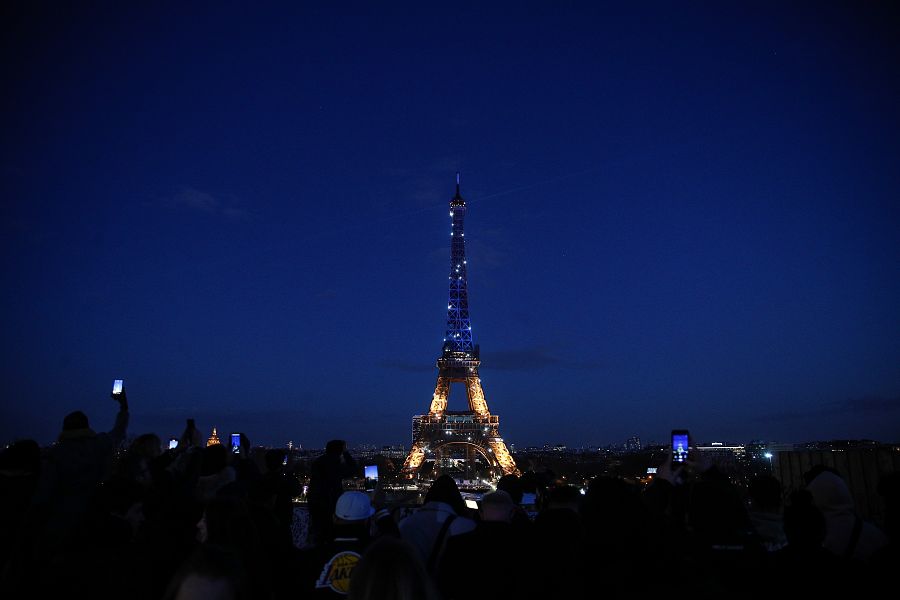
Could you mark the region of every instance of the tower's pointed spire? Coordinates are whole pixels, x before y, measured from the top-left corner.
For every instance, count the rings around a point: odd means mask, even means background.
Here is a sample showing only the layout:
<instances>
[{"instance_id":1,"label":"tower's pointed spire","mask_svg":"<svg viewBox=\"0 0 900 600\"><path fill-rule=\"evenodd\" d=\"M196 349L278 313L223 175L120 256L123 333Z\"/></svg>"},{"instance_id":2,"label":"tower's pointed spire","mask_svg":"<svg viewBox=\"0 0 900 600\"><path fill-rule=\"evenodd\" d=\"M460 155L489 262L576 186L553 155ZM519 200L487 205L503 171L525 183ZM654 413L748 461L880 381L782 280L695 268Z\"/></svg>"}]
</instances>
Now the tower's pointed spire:
<instances>
[{"instance_id":1,"label":"tower's pointed spire","mask_svg":"<svg viewBox=\"0 0 900 600\"><path fill-rule=\"evenodd\" d=\"M456 193L454 197L454 199L461 199L460 186L460 174L458 170L456 173Z\"/></svg>"}]
</instances>

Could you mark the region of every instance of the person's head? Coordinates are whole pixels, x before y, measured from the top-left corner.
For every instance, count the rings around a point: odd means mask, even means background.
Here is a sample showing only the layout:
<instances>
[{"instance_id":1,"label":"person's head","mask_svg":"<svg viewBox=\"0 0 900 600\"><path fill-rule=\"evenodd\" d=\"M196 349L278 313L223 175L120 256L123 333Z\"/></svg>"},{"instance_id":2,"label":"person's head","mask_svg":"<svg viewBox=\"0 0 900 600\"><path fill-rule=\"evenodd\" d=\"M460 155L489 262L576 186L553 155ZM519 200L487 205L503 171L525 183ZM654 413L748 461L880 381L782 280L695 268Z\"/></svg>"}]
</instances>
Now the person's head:
<instances>
[{"instance_id":1,"label":"person's head","mask_svg":"<svg viewBox=\"0 0 900 600\"><path fill-rule=\"evenodd\" d=\"M821 474L825 472L829 472L840 477L839 471L833 468L822 464L817 464L804 473L802 477L805 485L808 485Z\"/></svg>"},{"instance_id":2,"label":"person's head","mask_svg":"<svg viewBox=\"0 0 900 600\"><path fill-rule=\"evenodd\" d=\"M532 493L539 497L544 494L546 487L546 483L543 477L533 471L528 471L523 474L519 480L523 493Z\"/></svg>"},{"instance_id":3,"label":"person's head","mask_svg":"<svg viewBox=\"0 0 900 600\"><path fill-rule=\"evenodd\" d=\"M260 542L258 531L254 523L247 504L243 499L232 496L217 496L207 503L202 518L197 524L197 537L199 541L229 548L234 548L249 552L258 550Z\"/></svg>"},{"instance_id":4,"label":"person's head","mask_svg":"<svg viewBox=\"0 0 900 600\"><path fill-rule=\"evenodd\" d=\"M884 521L885 531L892 539L895 545L900 537L900 472L895 471L882 476L876 489L883 500L884 506Z\"/></svg>"},{"instance_id":5,"label":"person's head","mask_svg":"<svg viewBox=\"0 0 900 600\"><path fill-rule=\"evenodd\" d=\"M546 497L544 509L564 509L579 512L582 497L579 489L570 485L561 485L549 489Z\"/></svg>"},{"instance_id":6,"label":"person's head","mask_svg":"<svg viewBox=\"0 0 900 600\"><path fill-rule=\"evenodd\" d=\"M194 552L182 565L179 571L173 578L164 597L167 600L239 600L246 597L246 579L243 566L237 554L232 550L209 544L199 545Z\"/></svg>"},{"instance_id":7,"label":"person's head","mask_svg":"<svg viewBox=\"0 0 900 600\"><path fill-rule=\"evenodd\" d=\"M393 537L381 537L369 546L352 572L348 600L436 600L440 597L419 556L409 542Z\"/></svg>"},{"instance_id":8,"label":"person's head","mask_svg":"<svg viewBox=\"0 0 900 600\"><path fill-rule=\"evenodd\" d=\"M195 447L202 447L202 435L200 431L197 427L194 419L190 417L187 421L185 429L180 438L177 446L178 450Z\"/></svg>"},{"instance_id":9,"label":"person's head","mask_svg":"<svg viewBox=\"0 0 900 600\"><path fill-rule=\"evenodd\" d=\"M516 506L509 494L501 489L497 491L484 495L480 503L479 510L482 521L497 522L501 522L508 523L512 521Z\"/></svg>"},{"instance_id":10,"label":"person's head","mask_svg":"<svg viewBox=\"0 0 900 600\"><path fill-rule=\"evenodd\" d=\"M781 509L782 503L782 490L780 482L774 477L770 475L763 475L752 478L748 488L748 496L751 501L753 510L764 512L776 513Z\"/></svg>"},{"instance_id":11,"label":"person's head","mask_svg":"<svg viewBox=\"0 0 900 600\"><path fill-rule=\"evenodd\" d=\"M267 471L272 472L280 472L283 466L284 457L288 451L284 449L270 449L265 452L265 466Z\"/></svg>"},{"instance_id":12,"label":"person's head","mask_svg":"<svg viewBox=\"0 0 900 600\"><path fill-rule=\"evenodd\" d=\"M521 503L523 495L523 488L519 477L514 474L509 474L501 477L497 483L497 490L505 491L510 497L513 503L517 505Z\"/></svg>"},{"instance_id":13,"label":"person's head","mask_svg":"<svg viewBox=\"0 0 900 600\"><path fill-rule=\"evenodd\" d=\"M448 475L444 474L437 478L432 484L424 499L424 503L433 502L441 502L450 505L453 510L459 515L465 514L466 508L463 498L454 479Z\"/></svg>"},{"instance_id":14,"label":"person's head","mask_svg":"<svg viewBox=\"0 0 900 600\"><path fill-rule=\"evenodd\" d=\"M229 451L224 445L218 444L202 448L201 457L201 476L208 476L217 474L228 465L229 455Z\"/></svg>"},{"instance_id":15,"label":"person's head","mask_svg":"<svg viewBox=\"0 0 900 600\"><path fill-rule=\"evenodd\" d=\"M356 491L346 491L339 497L335 506L334 519L336 524L341 525L364 525L375 512L368 495L362 492Z\"/></svg>"},{"instance_id":16,"label":"person's head","mask_svg":"<svg viewBox=\"0 0 900 600\"><path fill-rule=\"evenodd\" d=\"M132 443L130 449L131 453L144 459L149 461L157 457L161 454L161 443L160 439L156 434L150 433L139 435Z\"/></svg>"},{"instance_id":17,"label":"person's head","mask_svg":"<svg viewBox=\"0 0 900 600\"><path fill-rule=\"evenodd\" d=\"M63 426L63 431L68 432L89 429L88 417L81 411L74 411L64 417Z\"/></svg>"},{"instance_id":18,"label":"person's head","mask_svg":"<svg viewBox=\"0 0 900 600\"><path fill-rule=\"evenodd\" d=\"M806 489L812 496L814 504L827 518L831 515L854 512L854 502L851 494L844 480L832 470L822 470L807 484Z\"/></svg>"},{"instance_id":19,"label":"person's head","mask_svg":"<svg viewBox=\"0 0 900 600\"><path fill-rule=\"evenodd\" d=\"M801 549L816 548L821 547L826 535L826 522L824 517L815 505L811 494L806 490L798 490L792 494L789 501L784 510L784 532L790 546Z\"/></svg>"},{"instance_id":20,"label":"person's head","mask_svg":"<svg viewBox=\"0 0 900 600\"><path fill-rule=\"evenodd\" d=\"M346 449L346 442L343 440L339 440L335 439L327 442L325 449L325 453L328 455L335 455L340 456Z\"/></svg>"}]
</instances>

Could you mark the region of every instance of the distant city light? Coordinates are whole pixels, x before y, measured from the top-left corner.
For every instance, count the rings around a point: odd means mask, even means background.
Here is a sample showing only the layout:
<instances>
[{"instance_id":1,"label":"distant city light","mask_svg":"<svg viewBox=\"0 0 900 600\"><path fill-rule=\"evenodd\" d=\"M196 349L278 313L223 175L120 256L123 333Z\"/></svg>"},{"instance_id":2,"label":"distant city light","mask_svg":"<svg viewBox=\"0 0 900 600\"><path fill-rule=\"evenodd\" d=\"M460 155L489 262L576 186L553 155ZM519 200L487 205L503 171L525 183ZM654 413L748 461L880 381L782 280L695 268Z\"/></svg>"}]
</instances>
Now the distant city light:
<instances>
[{"instance_id":1,"label":"distant city light","mask_svg":"<svg viewBox=\"0 0 900 600\"><path fill-rule=\"evenodd\" d=\"M764 455L765 458L770 459L774 456L773 455L771 452L766 452Z\"/></svg>"}]
</instances>

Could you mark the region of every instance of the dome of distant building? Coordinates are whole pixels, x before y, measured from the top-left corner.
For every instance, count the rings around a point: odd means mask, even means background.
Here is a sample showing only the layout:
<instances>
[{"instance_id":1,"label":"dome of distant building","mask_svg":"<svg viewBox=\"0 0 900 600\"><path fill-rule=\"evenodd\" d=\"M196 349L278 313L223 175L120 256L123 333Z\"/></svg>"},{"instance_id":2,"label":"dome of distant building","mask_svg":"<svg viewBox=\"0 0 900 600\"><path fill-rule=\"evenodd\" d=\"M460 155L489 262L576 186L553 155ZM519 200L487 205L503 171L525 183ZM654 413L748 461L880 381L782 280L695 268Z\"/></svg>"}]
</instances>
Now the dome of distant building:
<instances>
[{"instance_id":1,"label":"dome of distant building","mask_svg":"<svg viewBox=\"0 0 900 600\"><path fill-rule=\"evenodd\" d=\"M207 441L206 446L208 447L214 445L220 445L220 441L217 435L217 431L215 427L213 427L212 432L210 436Z\"/></svg>"}]
</instances>

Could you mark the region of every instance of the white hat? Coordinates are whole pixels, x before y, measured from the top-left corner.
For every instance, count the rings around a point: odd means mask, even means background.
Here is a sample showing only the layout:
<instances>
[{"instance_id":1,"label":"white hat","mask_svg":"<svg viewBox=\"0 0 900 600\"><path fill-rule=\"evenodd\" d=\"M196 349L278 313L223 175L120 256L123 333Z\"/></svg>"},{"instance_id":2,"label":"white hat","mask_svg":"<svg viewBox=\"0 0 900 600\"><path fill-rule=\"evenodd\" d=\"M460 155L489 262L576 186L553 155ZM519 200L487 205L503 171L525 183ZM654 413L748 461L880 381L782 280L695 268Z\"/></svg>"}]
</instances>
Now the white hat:
<instances>
[{"instance_id":1,"label":"white hat","mask_svg":"<svg viewBox=\"0 0 900 600\"><path fill-rule=\"evenodd\" d=\"M340 519L347 521L355 521L367 519L375 512L368 497L365 493L356 491L347 491L340 496L337 502L335 510L335 516Z\"/></svg>"}]
</instances>

